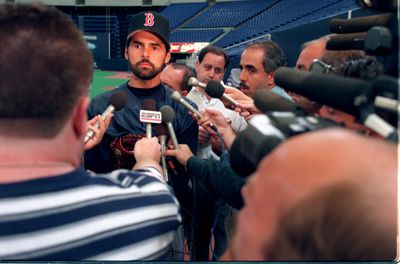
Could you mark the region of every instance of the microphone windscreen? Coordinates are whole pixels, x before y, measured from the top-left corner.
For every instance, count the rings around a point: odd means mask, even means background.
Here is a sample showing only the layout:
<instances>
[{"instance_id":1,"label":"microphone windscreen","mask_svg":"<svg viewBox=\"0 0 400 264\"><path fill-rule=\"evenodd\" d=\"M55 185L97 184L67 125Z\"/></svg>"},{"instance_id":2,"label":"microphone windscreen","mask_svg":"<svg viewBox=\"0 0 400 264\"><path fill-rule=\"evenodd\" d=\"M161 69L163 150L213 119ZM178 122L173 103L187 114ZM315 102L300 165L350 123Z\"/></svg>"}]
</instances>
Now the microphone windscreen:
<instances>
[{"instance_id":1,"label":"microphone windscreen","mask_svg":"<svg viewBox=\"0 0 400 264\"><path fill-rule=\"evenodd\" d=\"M343 34L332 36L330 38L326 44L326 49L329 50L363 50L364 48L364 42L367 34L368 33L364 32L363 33L359 33Z\"/></svg>"},{"instance_id":2,"label":"microphone windscreen","mask_svg":"<svg viewBox=\"0 0 400 264\"><path fill-rule=\"evenodd\" d=\"M155 126L155 132L157 136L167 135L169 134L168 129L165 123L160 123Z\"/></svg>"},{"instance_id":3,"label":"microphone windscreen","mask_svg":"<svg viewBox=\"0 0 400 264\"><path fill-rule=\"evenodd\" d=\"M230 164L233 171L238 175L242 177L247 177L251 174L256 170L256 167L241 151L240 143L242 139L241 138L245 136L240 133L239 133L233 143L230 150Z\"/></svg>"},{"instance_id":4,"label":"microphone windscreen","mask_svg":"<svg viewBox=\"0 0 400 264\"><path fill-rule=\"evenodd\" d=\"M162 122L166 123L171 122L173 121L174 117L174 111L172 107L167 105L165 105L160 108L160 111L162 115Z\"/></svg>"},{"instance_id":5,"label":"microphone windscreen","mask_svg":"<svg viewBox=\"0 0 400 264\"><path fill-rule=\"evenodd\" d=\"M296 110L296 104L292 102L277 94L265 89L258 89L254 94L254 98L253 96L255 106L264 113L271 112L269 111L291 112Z\"/></svg>"},{"instance_id":6,"label":"microphone windscreen","mask_svg":"<svg viewBox=\"0 0 400 264\"><path fill-rule=\"evenodd\" d=\"M181 98L182 100L182 96L179 92L175 91L171 94L171 98L174 100L179 102L180 100Z\"/></svg>"},{"instance_id":7,"label":"microphone windscreen","mask_svg":"<svg viewBox=\"0 0 400 264\"><path fill-rule=\"evenodd\" d=\"M225 90L221 83L217 81L213 80L210 80L207 84L205 88L205 91L210 97L215 98L221 98L223 95Z\"/></svg>"},{"instance_id":8,"label":"microphone windscreen","mask_svg":"<svg viewBox=\"0 0 400 264\"><path fill-rule=\"evenodd\" d=\"M124 107L127 103L128 98L126 93L118 90L119 91L114 92L111 96L109 102L110 105L114 106L115 110L117 111Z\"/></svg>"},{"instance_id":9,"label":"microphone windscreen","mask_svg":"<svg viewBox=\"0 0 400 264\"><path fill-rule=\"evenodd\" d=\"M359 111L356 98L361 95L365 96L364 100L372 100L372 87L370 83L366 81L343 77L336 76L325 74L319 74L292 69L285 67L281 67L276 71L275 78L275 82L280 86L288 90L304 96L312 100L338 109L354 115L358 118Z\"/></svg>"},{"instance_id":10,"label":"microphone windscreen","mask_svg":"<svg viewBox=\"0 0 400 264\"><path fill-rule=\"evenodd\" d=\"M335 18L330 20L330 31L333 33L339 33L341 34L346 33L350 33L363 32L367 31L374 26L386 26L392 18L391 12L386 14L375 15L356 18L348 19L339 19Z\"/></svg>"},{"instance_id":11,"label":"microphone windscreen","mask_svg":"<svg viewBox=\"0 0 400 264\"><path fill-rule=\"evenodd\" d=\"M142 110L155 111L156 109L156 104L155 100L151 99L146 99L141 102Z\"/></svg>"}]
</instances>

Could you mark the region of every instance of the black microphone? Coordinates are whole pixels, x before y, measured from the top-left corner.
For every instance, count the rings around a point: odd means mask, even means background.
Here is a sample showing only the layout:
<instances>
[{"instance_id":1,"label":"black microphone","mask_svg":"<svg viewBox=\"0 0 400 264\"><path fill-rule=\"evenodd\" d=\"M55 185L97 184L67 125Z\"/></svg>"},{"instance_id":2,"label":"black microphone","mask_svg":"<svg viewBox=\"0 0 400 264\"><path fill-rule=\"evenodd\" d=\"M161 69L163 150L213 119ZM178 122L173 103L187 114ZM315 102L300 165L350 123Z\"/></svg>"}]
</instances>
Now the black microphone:
<instances>
[{"instance_id":1,"label":"black microphone","mask_svg":"<svg viewBox=\"0 0 400 264\"><path fill-rule=\"evenodd\" d=\"M297 110L297 105L291 101L277 94L265 89L260 89L255 92L253 97L255 106L264 113L270 112L273 111L288 112L292 112Z\"/></svg>"},{"instance_id":2,"label":"black microphone","mask_svg":"<svg viewBox=\"0 0 400 264\"><path fill-rule=\"evenodd\" d=\"M126 105L128 98L125 92L117 90L117 91L112 94L109 100L109 105L103 113L102 113L101 117L104 121L108 115L123 108ZM88 130L86 134L84 140L85 144L88 140L94 136L94 132L92 130ZM99 125L98 122L97 121L95 125L98 129Z\"/></svg>"},{"instance_id":3,"label":"black microphone","mask_svg":"<svg viewBox=\"0 0 400 264\"><path fill-rule=\"evenodd\" d=\"M374 26L386 26L390 23L394 16L390 13L385 14L375 15L370 16L348 19L339 19L335 18L330 20L330 31L333 33L341 33L339 34L347 33L366 32Z\"/></svg>"},{"instance_id":4,"label":"black microphone","mask_svg":"<svg viewBox=\"0 0 400 264\"><path fill-rule=\"evenodd\" d=\"M394 138L397 136L393 127L374 113L374 101L376 96L382 89L379 85L382 76L377 77L374 81L370 82L356 79L322 74L318 74L296 70L285 67L281 67L276 72L275 77L275 81L279 86L304 96L314 101L331 106L355 116L359 122L372 129L387 139Z\"/></svg>"},{"instance_id":5,"label":"black microphone","mask_svg":"<svg viewBox=\"0 0 400 264\"><path fill-rule=\"evenodd\" d=\"M166 124L172 141L175 149L179 149L179 147L178 143L174 129L172 125L172 121L173 121L175 113L172 107L167 105L165 105L160 108L160 111L162 115L162 122Z\"/></svg>"},{"instance_id":6,"label":"black microphone","mask_svg":"<svg viewBox=\"0 0 400 264\"><path fill-rule=\"evenodd\" d=\"M273 126L268 117L263 115L256 115L250 122L247 128L239 133L236 138L231 147L230 156L230 163L232 168L239 176L246 177L255 171L260 160L269 153L285 139L285 136L277 128Z\"/></svg>"},{"instance_id":7,"label":"black microphone","mask_svg":"<svg viewBox=\"0 0 400 264\"><path fill-rule=\"evenodd\" d=\"M343 34L331 36L329 40L327 41L326 45L326 49L329 50L363 50L365 46L364 43L367 33L365 32L361 32L363 33L357 33Z\"/></svg>"},{"instance_id":8,"label":"black microphone","mask_svg":"<svg viewBox=\"0 0 400 264\"><path fill-rule=\"evenodd\" d=\"M142 109L141 112L140 117L141 115L141 119L140 121L145 123L146 125L146 136L147 138L151 138L152 136L152 122L148 122L147 118L149 117L151 118L149 114L149 116L146 116L146 120L142 118L143 113L142 111L155 111L156 109L156 102L152 99L146 99L141 102ZM149 112L150 114L152 113L150 112Z\"/></svg>"},{"instance_id":9,"label":"black microphone","mask_svg":"<svg viewBox=\"0 0 400 264\"><path fill-rule=\"evenodd\" d=\"M359 117L359 107L360 103L371 99L371 86L369 82L362 80L324 74L319 74L292 69L285 67L280 67L276 72L275 77L275 81L279 86L304 96L314 101L334 107ZM363 98L357 98L361 96L362 94ZM369 98L364 98L366 96Z\"/></svg>"},{"instance_id":10,"label":"black microphone","mask_svg":"<svg viewBox=\"0 0 400 264\"><path fill-rule=\"evenodd\" d=\"M207 84L205 88L205 92L210 96L214 98L222 98L226 99L229 103L235 106L237 106L239 105L237 101L236 101L228 95L224 93L225 91L225 89L220 82L214 80L210 80Z\"/></svg>"},{"instance_id":11,"label":"black microphone","mask_svg":"<svg viewBox=\"0 0 400 264\"><path fill-rule=\"evenodd\" d=\"M166 147L166 142L168 133L168 129L165 123L160 123L162 124L157 124L155 127L155 132L159 140L161 147L161 159L162 167L164 178L167 182L168 180L168 174L167 170L166 159L164 155Z\"/></svg>"},{"instance_id":12,"label":"black microphone","mask_svg":"<svg viewBox=\"0 0 400 264\"><path fill-rule=\"evenodd\" d=\"M397 12L398 8L398 1L396 0L358 0L359 5L363 8L371 9L376 11L387 12Z\"/></svg>"}]
</instances>

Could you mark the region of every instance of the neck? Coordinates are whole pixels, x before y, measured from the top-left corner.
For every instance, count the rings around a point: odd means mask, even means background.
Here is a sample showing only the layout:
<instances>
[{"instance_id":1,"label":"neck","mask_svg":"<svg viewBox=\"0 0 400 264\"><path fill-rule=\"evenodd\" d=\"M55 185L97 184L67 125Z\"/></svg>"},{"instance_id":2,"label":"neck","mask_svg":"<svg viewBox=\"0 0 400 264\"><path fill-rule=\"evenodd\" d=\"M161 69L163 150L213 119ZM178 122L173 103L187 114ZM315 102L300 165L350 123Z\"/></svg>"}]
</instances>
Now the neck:
<instances>
[{"instance_id":1,"label":"neck","mask_svg":"<svg viewBox=\"0 0 400 264\"><path fill-rule=\"evenodd\" d=\"M74 145L63 141L59 138L47 139L37 139L4 137L0 137L0 183L7 183L46 177L69 172L77 168L80 164L81 151L76 149Z\"/></svg>"},{"instance_id":2,"label":"neck","mask_svg":"<svg viewBox=\"0 0 400 264\"><path fill-rule=\"evenodd\" d=\"M128 81L129 85L135 88L140 88L145 89L152 88L160 84L161 83L160 78L160 74L157 75L157 76L150 80L145 80L141 79L135 75L133 73L132 76L129 82Z\"/></svg>"}]
</instances>

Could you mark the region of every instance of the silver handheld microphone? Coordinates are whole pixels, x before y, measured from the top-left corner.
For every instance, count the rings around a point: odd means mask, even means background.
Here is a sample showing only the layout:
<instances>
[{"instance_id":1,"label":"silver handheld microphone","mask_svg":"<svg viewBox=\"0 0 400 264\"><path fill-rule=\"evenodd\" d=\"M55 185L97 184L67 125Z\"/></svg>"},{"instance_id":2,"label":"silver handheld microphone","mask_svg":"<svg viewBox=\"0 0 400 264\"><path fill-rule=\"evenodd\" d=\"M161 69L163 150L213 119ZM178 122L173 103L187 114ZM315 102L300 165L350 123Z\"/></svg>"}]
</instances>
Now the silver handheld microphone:
<instances>
[{"instance_id":1,"label":"silver handheld microphone","mask_svg":"<svg viewBox=\"0 0 400 264\"><path fill-rule=\"evenodd\" d=\"M166 162L166 159L164 155L166 147L166 141L168 133L168 129L166 125L167 124L162 123L160 124L158 124L155 128L156 136L157 134L161 147L161 161L163 173L164 178L167 183L168 181L168 174Z\"/></svg>"},{"instance_id":2,"label":"silver handheld microphone","mask_svg":"<svg viewBox=\"0 0 400 264\"><path fill-rule=\"evenodd\" d=\"M174 91L171 96L172 99L180 103L186 108L193 113L197 115L199 119L203 118L203 117L197 109L196 109L186 101L182 98L182 96L179 92L175 91Z\"/></svg>"},{"instance_id":3,"label":"silver handheld microphone","mask_svg":"<svg viewBox=\"0 0 400 264\"><path fill-rule=\"evenodd\" d=\"M194 77L190 77L192 78L189 78L188 82L189 86L196 86L200 87L204 89L206 86L207 85L199 81Z\"/></svg>"},{"instance_id":4,"label":"silver handheld microphone","mask_svg":"<svg viewBox=\"0 0 400 264\"><path fill-rule=\"evenodd\" d=\"M175 113L172 107L167 105L165 105L160 108L161 115L162 117L162 121L166 124L172 141L175 149L179 149L179 147L178 143L174 129L172 125L172 122L174 118Z\"/></svg>"},{"instance_id":5,"label":"silver handheld microphone","mask_svg":"<svg viewBox=\"0 0 400 264\"><path fill-rule=\"evenodd\" d=\"M105 120L108 115L113 113L114 112L119 110L125 106L127 102L127 96L125 92L121 91L115 91L111 96L109 101L109 105L106 109L101 115L102 120ZM94 131L90 130L88 130L86 134L84 139L84 143L85 143L95 135ZM99 125L98 122L97 121L95 125L98 129Z\"/></svg>"},{"instance_id":6,"label":"silver handheld microphone","mask_svg":"<svg viewBox=\"0 0 400 264\"><path fill-rule=\"evenodd\" d=\"M198 110L197 110L181 97L183 96L178 92L176 91L172 93L171 98L176 101L180 103L186 108L193 113L197 115L199 119L202 119L203 117ZM214 124L210 122L209 125L214 131L217 131L217 129Z\"/></svg>"},{"instance_id":7,"label":"silver handheld microphone","mask_svg":"<svg viewBox=\"0 0 400 264\"><path fill-rule=\"evenodd\" d=\"M146 99L142 101L142 110L147 111L155 111L156 109L156 102L152 99ZM150 139L152 136L152 126L151 122L147 121L148 122L144 122L146 126L146 137ZM146 120L141 120L142 122Z\"/></svg>"}]
</instances>

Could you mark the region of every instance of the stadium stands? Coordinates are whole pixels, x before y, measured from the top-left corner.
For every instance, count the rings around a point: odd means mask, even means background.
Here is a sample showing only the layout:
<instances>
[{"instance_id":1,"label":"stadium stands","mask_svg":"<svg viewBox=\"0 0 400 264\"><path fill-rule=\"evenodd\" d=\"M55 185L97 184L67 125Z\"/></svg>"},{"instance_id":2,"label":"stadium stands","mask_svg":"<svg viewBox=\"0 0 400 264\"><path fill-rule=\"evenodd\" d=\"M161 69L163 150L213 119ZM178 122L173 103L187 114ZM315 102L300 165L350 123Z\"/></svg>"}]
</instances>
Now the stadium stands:
<instances>
[{"instance_id":1,"label":"stadium stands","mask_svg":"<svg viewBox=\"0 0 400 264\"><path fill-rule=\"evenodd\" d=\"M160 12L169 19L171 23L171 29L173 30L183 23L184 22L198 13L203 9L209 6L208 5L207 3L186 3L184 4L172 4L168 6L163 10Z\"/></svg>"},{"instance_id":2,"label":"stadium stands","mask_svg":"<svg viewBox=\"0 0 400 264\"><path fill-rule=\"evenodd\" d=\"M171 38L171 42L212 42L215 38L224 33L225 32L221 29L198 29L194 30L178 30L172 33Z\"/></svg>"},{"instance_id":3,"label":"stadium stands","mask_svg":"<svg viewBox=\"0 0 400 264\"><path fill-rule=\"evenodd\" d=\"M160 12L170 19L172 29L171 42L210 42L217 46L225 48L235 46L239 46L255 38L261 38L265 35L284 30L311 22L324 19L358 8L356 1L342 0L325 0L321 1L309 0L241 0L237 1L209 3L205 2L187 3L173 3L165 7L152 9ZM91 33L102 32L110 34L111 44L111 58L123 58L123 55L129 17L133 13L103 16L84 15L79 17L77 13L70 13L71 18L76 22L84 33Z\"/></svg>"},{"instance_id":4,"label":"stadium stands","mask_svg":"<svg viewBox=\"0 0 400 264\"><path fill-rule=\"evenodd\" d=\"M251 18L260 13L278 1L276 0L257 0L253 1L247 1L225 2L218 2L207 10L203 12L197 17L190 21L184 28L201 28L230 27L235 27L239 25L245 21Z\"/></svg>"}]
</instances>

